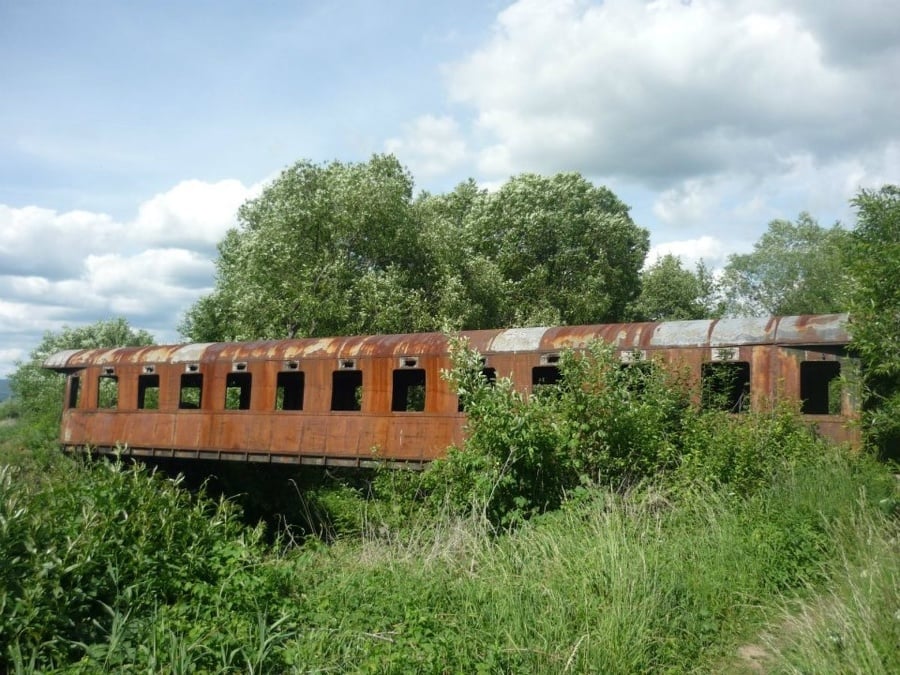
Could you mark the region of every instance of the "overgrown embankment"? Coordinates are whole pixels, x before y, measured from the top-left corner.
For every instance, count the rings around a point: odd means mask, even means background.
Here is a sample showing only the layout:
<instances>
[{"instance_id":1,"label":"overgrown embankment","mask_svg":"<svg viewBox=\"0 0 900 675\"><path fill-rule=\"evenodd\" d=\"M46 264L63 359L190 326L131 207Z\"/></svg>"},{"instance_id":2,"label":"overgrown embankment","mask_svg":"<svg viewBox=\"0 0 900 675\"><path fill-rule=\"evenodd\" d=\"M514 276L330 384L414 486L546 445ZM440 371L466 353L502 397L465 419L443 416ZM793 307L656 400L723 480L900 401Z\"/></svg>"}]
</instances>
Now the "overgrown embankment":
<instances>
[{"instance_id":1,"label":"overgrown embankment","mask_svg":"<svg viewBox=\"0 0 900 675\"><path fill-rule=\"evenodd\" d=\"M397 497L358 503L368 514L359 533L339 535L333 545L271 546L241 522L232 506L189 496L177 483L139 468L100 463L88 465L57 456L20 458L0 472L0 658L8 669L97 672L101 670L246 672L308 671L399 672L649 672L740 668L735 648L747 640L762 640L774 671L809 672L893 672L900 663L895 649L900 635L896 517L889 513L896 495L892 477L877 463L833 449L778 464L752 489L740 494L724 486L675 490L655 482L623 492L593 486L580 489L557 510L532 518L511 530L498 530L478 512L466 517L421 510L396 528ZM350 491L343 490L343 509L349 509Z\"/></svg>"}]
</instances>

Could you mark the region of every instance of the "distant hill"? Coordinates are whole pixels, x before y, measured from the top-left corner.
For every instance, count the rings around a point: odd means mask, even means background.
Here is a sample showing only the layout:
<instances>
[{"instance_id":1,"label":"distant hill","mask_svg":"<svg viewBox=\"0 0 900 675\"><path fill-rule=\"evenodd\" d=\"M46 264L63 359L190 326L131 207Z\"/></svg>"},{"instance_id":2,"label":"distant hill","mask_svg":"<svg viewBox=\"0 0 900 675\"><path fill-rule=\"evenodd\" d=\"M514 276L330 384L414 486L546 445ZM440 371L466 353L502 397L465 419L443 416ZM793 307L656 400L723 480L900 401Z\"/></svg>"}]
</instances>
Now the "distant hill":
<instances>
[{"instance_id":1,"label":"distant hill","mask_svg":"<svg viewBox=\"0 0 900 675\"><path fill-rule=\"evenodd\" d=\"M0 378L0 402L4 401L11 396L11 392L9 384L9 380Z\"/></svg>"}]
</instances>

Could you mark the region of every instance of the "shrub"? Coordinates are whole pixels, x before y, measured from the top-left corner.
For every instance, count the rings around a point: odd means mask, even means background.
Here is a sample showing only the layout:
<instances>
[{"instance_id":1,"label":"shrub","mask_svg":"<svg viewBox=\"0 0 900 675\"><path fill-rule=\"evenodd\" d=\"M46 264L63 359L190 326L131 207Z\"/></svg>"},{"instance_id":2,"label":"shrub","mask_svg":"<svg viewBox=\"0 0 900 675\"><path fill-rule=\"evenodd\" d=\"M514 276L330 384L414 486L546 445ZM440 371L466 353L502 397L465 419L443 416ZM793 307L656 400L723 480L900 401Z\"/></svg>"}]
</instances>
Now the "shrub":
<instances>
[{"instance_id":1,"label":"shrub","mask_svg":"<svg viewBox=\"0 0 900 675\"><path fill-rule=\"evenodd\" d=\"M90 654L87 646L107 643L112 630L127 615L137 631L148 615L191 598L189 604L203 609L228 597L228 602L255 613L280 602L281 594L270 578L260 575L249 579L239 573L262 552L261 531L244 529L236 509L227 502L214 503L180 489L177 481L168 480L138 464L126 467L116 462L100 462L90 465L65 460L41 478L12 466L0 467L0 644L5 645L0 664L7 666L15 655L32 655L39 668L69 662Z\"/></svg>"},{"instance_id":2,"label":"shrub","mask_svg":"<svg viewBox=\"0 0 900 675\"><path fill-rule=\"evenodd\" d=\"M481 356L462 342L452 344L453 370L446 375L453 383L468 414L467 437L462 449L451 449L446 459L435 463L428 469L427 482L437 497L462 510L474 504L494 523L509 524L559 505L565 493L583 484L597 482L620 485L644 479L675 467L679 435L690 410L686 388L680 385L679 376L651 361L624 365L615 357L614 347L595 341L579 352L565 351L560 361L561 383L543 387L528 396L515 389L511 380L503 377L492 383L483 375Z\"/></svg>"},{"instance_id":3,"label":"shrub","mask_svg":"<svg viewBox=\"0 0 900 675\"><path fill-rule=\"evenodd\" d=\"M459 512L474 507L496 524L510 524L560 503L565 485L570 482L572 465L564 453L563 429L554 418L554 401L548 397L527 397L515 389L510 378L501 378L491 385L483 375L480 356L463 345L453 351L454 369L449 375L469 416L466 441L463 448L451 448L446 459L432 463L427 470L425 485L432 491L432 502L445 502Z\"/></svg>"},{"instance_id":4,"label":"shrub","mask_svg":"<svg viewBox=\"0 0 900 675\"><path fill-rule=\"evenodd\" d=\"M747 412L737 415L720 412L708 412L690 417L681 437L681 457L675 478L676 484L686 487L701 482L716 486L728 486L731 490L748 495L770 480L773 474L785 464L807 457L814 457L826 451L827 444L816 436L810 428L804 425L792 405L784 404L767 410Z\"/></svg>"}]
</instances>

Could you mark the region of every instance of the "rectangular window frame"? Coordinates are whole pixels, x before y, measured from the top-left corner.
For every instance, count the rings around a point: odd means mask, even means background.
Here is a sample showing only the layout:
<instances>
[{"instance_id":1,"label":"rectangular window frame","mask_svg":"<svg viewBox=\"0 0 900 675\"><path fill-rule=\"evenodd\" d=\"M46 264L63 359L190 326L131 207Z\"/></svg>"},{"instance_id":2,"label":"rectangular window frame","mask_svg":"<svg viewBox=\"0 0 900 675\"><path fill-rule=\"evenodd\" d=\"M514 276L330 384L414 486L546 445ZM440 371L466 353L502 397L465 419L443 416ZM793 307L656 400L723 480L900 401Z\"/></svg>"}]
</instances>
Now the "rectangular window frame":
<instances>
[{"instance_id":1,"label":"rectangular window frame","mask_svg":"<svg viewBox=\"0 0 900 675\"><path fill-rule=\"evenodd\" d=\"M99 375L97 379L97 387L96 408L99 410L114 410L118 409L119 397L119 380L117 375L113 372L104 372Z\"/></svg>"},{"instance_id":2,"label":"rectangular window frame","mask_svg":"<svg viewBox=\"0 0 900 675\"><path fill-rule=\"evenodd\" d=\"M834 360L807 360L801 362L799 372L800 381L801 415L840 415L842 411L842 398L841 362Z\"/></svg>"},{"instance_id":3,"label":"rectangular window frame","mask_svg":"<svg viewBox=\"0 0 900 675\"><path fill-rule=\"evenodd\" d=\"M67 403L67 409L76 409L80 407L82 390L81 383L81 375L71 375L69 378L69 389Z\"/></svg>"},{"instance_id":4,"label":"rectangular window frame","mask_svg":"<svg viewBox=\"0 0 900 675\"><path fill-rule=\"evenodd\" d=\"M179 399L178 406L179 410L192 410L201 408L203 400L203 374L195 371L182 373L179 384Z\"/></svg>"},{"instance_id":5,"label":"rectangular window frame","mask_svg":"<svg viewBox=\"0 0 900 675\"><path fill-rule=\"evenodd\" d=\"M531 373L531 383L533 388L552 386L558 385L562 380L562 374L558 365L552 364L543 364L538 366L533 367Z\"/></svg>"},{"instance_id":6,"label":"rectangular window frame","mask_svg":"<svg viewBox=\"0 0 900 675\"><path fill-rule=\"evenodd\" d=\"M285 412L291 412L302 411L304 407L305 383L305 372L297 370L292 370L288 371L282 371L277 374L276 385L275 410Z\"/></svg>"},{"instance_id":7,"label":"rectangular window frame","mask_svg":"<svg viewBox=\"0 0 900 675\"><path fill-rule=\"evenodd\" d=\"M704 362L701 367L701 409L706 410L715 410L734 413L744 413L750 411L751 387L751 366L749 361L727 360Z\"/></svg>"},{"instance_id":8,"label":"rectangular window frame","mask_svg":"<svg viewBox=\"0 0 900 675\"><path fill-rule=\"evenodd\" d=\"M227 374L225 385L225 393L223 401L223 409L229 411L243 411L250 410L252 393L252 373L243 370L239 372L231 372Z\"/></svg>"},{"instance_id":9,"label":"rectangular window frame","mask_svg":"<svg viewBox=\"0 0 900 675\"><path fill-rule=\"evenodd\" d=\"M332 371L332 393L330 410L334 412L361 412L365 394L364 385L364 374L362 370L351 368Z\"/></svg>"},{"instance_id":10,"label":"rectangular window frame","mask_svg":"<svg viewBox=\"0 0 900 675\"><path fill-rule=\"evenodd\" d=\"M427 395L427 374L424 368L405 367L393 370L392 383L392 395L391 412L420 413L425 411Z\"/></svg>"},{"instance_id":11,"label":"rectangular window frame","mask_svg":"<svg viewBox=\"0 0 900 675\"><path fill-rule=\"evenodd\" d=\"M152 373L138 375L137 402L137 408L140 410L158 410L160 403L160 378L158 374Z\"/></svg>"}]
</instances>

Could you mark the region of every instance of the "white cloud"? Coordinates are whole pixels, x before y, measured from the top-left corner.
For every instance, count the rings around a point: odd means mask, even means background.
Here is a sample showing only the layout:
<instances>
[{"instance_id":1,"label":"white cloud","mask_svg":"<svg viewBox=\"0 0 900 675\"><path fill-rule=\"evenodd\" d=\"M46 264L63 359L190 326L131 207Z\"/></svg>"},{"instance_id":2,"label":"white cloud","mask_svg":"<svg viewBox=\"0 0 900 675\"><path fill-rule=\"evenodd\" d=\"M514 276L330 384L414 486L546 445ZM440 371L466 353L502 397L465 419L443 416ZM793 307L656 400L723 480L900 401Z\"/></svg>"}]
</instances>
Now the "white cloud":
<instances>
[{"instance_id":1,"label":"white cloud","mask_svg":"<svg viewBox=\"0 0 900 675\"><path fill-rule=\"evenodd\" d=\"M650 266L660 258L668 254L679 257L689 269L693 269L698 262L703 261L710 269L722 268L727 260L728 254L734 252L733 246L713 236L702 236L695 239L665 242L652 246L645 262L645 268Z\"/></svg>"},{"instance_id":2,"label":"white cloud","mask_svg":"<svg viewBox=\"0 0 900 675\"><path fill-rule=\"evenodd\" d=\"M175 329L185 310L202 294L211 291L214 281L214 246L235 223L238 205L261 192L262 183L247 187L235 179L209 183L189 179L139 205L135 220L119 223L106 214L83 211L60 212L32 206L16 208L0 204L0 299L0 378L13 369L13 362L36 346L45 331L126 315L133 327L151 330L161 339L175 340Z\"/></svg>"},{"instance_id":3,"label":"white cloud","mask_svg":"<svg viewBox=\"0 0 900 675\"><path fill-rule=\"evenodd\" d=\"M10 349L0 349L0 364L11 364L25 359L27 355L24 349L18 348L14 348ZM0 370L0 377L6 371Z\"/></svg>"},{"instance_id":4,"label":"white cloud","mask_svg":"<svg viewBox=\"0 0 900 675\"><path fill-rule=\"evenodd\" d=\"M720 196L717 187L708 181L697 179L689 179L676 186L664 191L659 195L653 207L653 212L664 224L686 225L708 219Z\"/></svg>"},{"instance_id":5,"label":"white cloud","mask_svg":"<svg viewBox=\"0 0 900 675\"><path fill-rule=\"evenodd\" d=\"M235 226L237 209L243 202L259 194L260 186L245 187L239 180L223 180L212 184L197 180L186 180L164 193L159 194L140 205L137 217L132 225L135 230L134 236L142 241L155 244L190 244L213 247L222 239L229 228Z\"/></svg>"},{"instance_id":6,"label":"white cloud","mask_svg":"<svg viewBox=\"0 0 900 675\"><path fill-rule=\"evenodd\" d=\"M779 170L779 157L797 152L812 152L820 162L839 158L862 144L875 147L898 136L894 118L900 97L892 79L900 63L900 51L885 41L878 58L861 61L840 58L851 46L863 43L865 35L841 31L817 18L809 3L697 0L687 3L676 0L611 0L593 4L582 0L521 0L499 14L489 42L447 70L451 99L474 107L479 129L490 139L480 151L479 169L493 177L528 170L550 172L575 168L592 175L636 177L656 186L724 171L763 173ZM881 13L878 21L900 25L900 5L872 2ZM847 13L833 10L835 22Z\"/></svg>"},{"instance_id":7,"label":"white cloud","mask_svg":"<svg viewBox=\"0 0 900 675\"><path fill-rule=\"evenodd\" d=\"M0 335L16 337L36 333L40 334L47 330L54 330L62 325L60 318L61 308L52 308L48 311L35 312L35 306L25 301L8 301L0 299ZM0 349L9 349L6 344L0 345ZM0 377L4 371L0 366ZM22 347L16 346L21 351Z\"/></svg>"},{"instance_id":8,"label":"white cloud","mask_svg":"<svg viewBox=\"0 0 900 675\"><path fill-rule=\"evenodd\" d=\"M105 214L82 211L73 211L62 213L34 206L15 208L0 204L0 270L7 274L41 274L49 278L61 278L78 272L84 253L95 248L107 248L115 245L122 234L122 227Z\"/></svg>"},{"instance_id":9,"label":"white cloud","mask_svg":"<svg viewBox=\"0 0 900 675\"><path fill-rule=\"evenodd\" d=\"M435 117L429 114L418 118L405 128L403 137L388 139L385 143L386 151L394 154L405 164L410 167L414 175L420 178L427 178L446 174L459 167L467 158L466 142L456 121L448 116Z\"/></svg>"}]
</instances>

